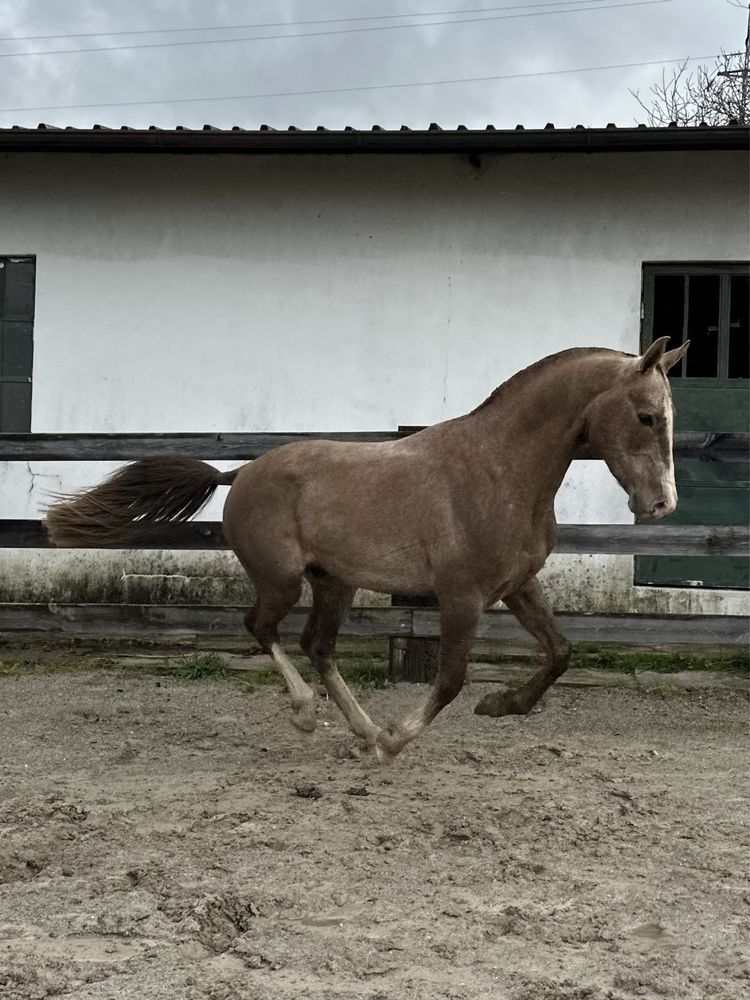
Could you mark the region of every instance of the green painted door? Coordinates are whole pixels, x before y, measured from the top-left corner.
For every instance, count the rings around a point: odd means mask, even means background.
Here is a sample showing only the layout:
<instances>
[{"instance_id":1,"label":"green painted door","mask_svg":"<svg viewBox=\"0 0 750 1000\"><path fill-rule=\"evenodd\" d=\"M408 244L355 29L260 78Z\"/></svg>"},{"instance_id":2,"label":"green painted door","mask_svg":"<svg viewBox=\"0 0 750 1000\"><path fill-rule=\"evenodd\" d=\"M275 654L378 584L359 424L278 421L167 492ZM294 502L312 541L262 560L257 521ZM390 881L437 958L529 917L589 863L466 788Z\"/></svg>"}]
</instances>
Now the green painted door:
<instances>
[{"instance_id":1,"label":"green painted door","mask_svg":"<svg viewBox=\"0 0 750 1000\"><path fill-rule=\"evenodd\" d=\"M670 336L669 349L690 338L691 345L685 358L669 374L676 411L675 430L712 433L749 431L750 425L750 332L748 321L750 294L750 272L745 264L696 264L644 265L643 284L641 346L643 350L661 336ZM677 457L675 467L679 506L669 520L678 524L747 525L750 506L750 490L747 454L734 461ZM750 560L740 557L663 557L641 556L636 558L635 583L666 586L748 589L750 585Z\"/></svg>"},{"instance_id":2,"label":"green painted door","mask_svg":"<svg viewBox=\"0 0 750 1000\"><path fill-rule=\"evenodd\" d=\"M31 428L31 407L34 305L35 301L35 259L31 257L0 257L0 432L28 432Z\"/></svg>"}]
</instances>

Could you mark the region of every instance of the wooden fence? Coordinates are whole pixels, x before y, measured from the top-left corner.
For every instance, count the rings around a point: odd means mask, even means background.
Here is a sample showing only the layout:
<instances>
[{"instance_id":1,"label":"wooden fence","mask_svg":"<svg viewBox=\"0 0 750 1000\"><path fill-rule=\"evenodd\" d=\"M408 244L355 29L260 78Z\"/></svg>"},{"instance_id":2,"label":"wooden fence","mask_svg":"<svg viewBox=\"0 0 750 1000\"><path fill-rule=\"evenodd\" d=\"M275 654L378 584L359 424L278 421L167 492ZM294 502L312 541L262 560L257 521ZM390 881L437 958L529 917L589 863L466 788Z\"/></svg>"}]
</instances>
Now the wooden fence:
<instances>
[{"instance_id":1,"label":"wooden fence","mask_svg":"<svg viewBox=\"0 0 750 1000\"><path fill-rule=\"evenodd\" d=\"M418 430L409 426L394 432L281 434L0 434L0 462L65 461L124 461L151 455L178 455L209 460L250 460L281 444L307 439L350 441L388 441ZM102 604L0 604L0 632L56 632L136 635L155 630L163 634L193 632L235 633L240 629L245 608L212 606ZM556 553L747 556L750 548L750 531L746 526L666 525L562 525L558 529ZM714 643L747 644L750 638L748 616L561 613L560 628L573 641L602 641L626 643ZM429 637L438 635L438 610L427 602L395 602L391 608L352 608L341 634L365 636ZM162 526L130 548L200 550L225 548L220 522L196 522ZM748 461L748 434L690 434L675 435L675 455L725 462ZM0 519L0 548L41 548L49 546L43 524L37 520ZM509 613L495 611L485 614L478 636L508 640L527 636ZM301 632L306 609L294 609L281 626L287 635ZM596 460L596 456L583 448L575 460Z\"/></svg>"}]
</instances>

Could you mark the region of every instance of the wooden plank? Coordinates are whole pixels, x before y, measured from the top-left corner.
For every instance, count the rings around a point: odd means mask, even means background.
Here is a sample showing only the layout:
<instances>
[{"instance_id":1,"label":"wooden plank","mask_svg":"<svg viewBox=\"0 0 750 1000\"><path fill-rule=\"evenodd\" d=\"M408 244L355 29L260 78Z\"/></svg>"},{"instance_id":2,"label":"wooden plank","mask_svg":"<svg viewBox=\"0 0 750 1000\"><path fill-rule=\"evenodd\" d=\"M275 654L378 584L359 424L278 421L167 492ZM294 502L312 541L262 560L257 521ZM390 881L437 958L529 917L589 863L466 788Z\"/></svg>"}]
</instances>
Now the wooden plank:
<instances>
[{"instance_id":1,"label":"wooden plank","mask_svg":"<svg viewBox=\"0 0 750 1000\"><path fill-rule=\"evenodd\" d=\"M738 462L747 463L749 459L750 435L745 432L721 433L717 434L698 432L675 432L673 442L673 453L676 458L698 458L702 460L720 462ZM576 460L594 460L599 458L588 445L582 445L574 456Z\"/></svg>"},{"instance_id":2,"label":"wooden plank","mask_svg":"<svg viewBox=\"0 0 750 1000\"><path fill-rule=\"evenodd\" d=\"M142 635L149 632L167 635L186 635L211 633L228 635L245 634L244 623L245 606L94 604L26 604L0 603L0 632L39 632L102 635ZM352 608L345 621L340 634L350 636L371 636L401 634L412 634L412 613L410 609L370 608ZM306 608L296 608L285 618L280 627L282 634L300 635L310 611Z\"/></svg>"},{"instance_id":3,"label":"wooden plank","mask_svg":"<svg viewBox=\"0 0 750 1000\"><path fill-rule=\"evenodd\" d=\"M281 433L249 433L79 434L0 434L0 461L126 461L154 455L175 455L210 460L232 460L247 461L283 444L306 440L325 440L355 442L390 441L418 431L421 427L403 427L396 431ZM707 434L694 432L675 433L674 454L725 461L747 461L750 438L748 433ZM596 459L589 449L583 447L576 455L576 459Z\"/></svg>"},{"instance_id":4,"label":"wooden plank","mask_svg":"<svg viewBox=\"0 0 750 1000\"><path fill-rule=\"evenodd\" d=\"M44 548L49 546L46 532L40 520L26 519L5 519L0 522L0 548Z\"/></svg>"},{"instance_id":5,"label":"wooden plank","mask_svg":"<svg viewBox=\"0 0 750 1000\"><path fill-rule=\"evenodd\" d=\"M369 442L388 441L402 436L396 431L368 432L262 433L203 433L79 434L0 434L0 461L126 461L156 455L182 456L208 460L234 460L247 461L281 445L304 440L324 440L354 442Z\"/></svg>"},{"instance_id":6,"label":"wooden plank","mask_svg":"<svg viewBox=\"0 0 750 1000\"><path fill-rule=\"evenodd\" d=\"M181 524L144 525L140 530L141 534L138 540L127 546L111 546L101 545L96 548L192 550L213 550L226 548L221 522L193 521ZM0 548L51 548L43 521L30 519L0 520Z\"/></svg>"},{"instance_id":7,"label":"wooden plank","mask_svg":"<svg viewBox=\"0 0 750 1000\"><path fill-rule=\"evenodd\" d=\"M148 632L163 634L242 634L245 607L141 605L120 605L10 604L0 604L0 632L40 632L82 634L141 635ZM594 615L563 613L555 616L561 631L572 641L601 642L644 645L684 643L747 645L750 640L750 619L746 616L686 616ZM351 611L342 628L342 635L361 636L415 635L429 637L439 635L439 611L430 609L388 608L358 608ZM492 611L483 616L477 638L528 640L528 636L510 613ZM307 608L294 609L281 625L283 634L299 635L307 616Z\"/></svg>"},{"instance_id":8,"label":"wooden plank","mask_svg":"<svg viewBox=\"0 0 750 1000\"><path fill-rule=\"evenodd\" d=\"M711 461L738 461L747 462L750 457L750 434L745 431L733 430L729 432L712 433L700 431L685 431L675 432L673 438L673 452L675 456L698 458ZM575 456L575 460L595 460L599 458L587 444L578 448ZM425 428L414 425L399 425L399 434L406 435L415 433Z\"/></svg>"},{"instance_id":9,"label":"wooden plank","mask_svg":"<svg viewBox=\"0 0 750 1000\"><path fill-rule=\"evenodd\" d=\"M605 615L562 612L555 615L557 625L562 633L572 642L603 642L642 645L647 644L670 644L674 643L747 645L750 640L750 619L746 616L721 616L715 615L695 616ZM510 612L490 612L483 616L477 634L478 638L519 640L527 635ZM439 612L431 609L414 609L413 614L414 635L433 636L439 635Z\"/></svg>"},{"instance_id":10,"label":"wooden plank","mask_svg":"<svg viewBox=\"0 0 750 1000\"><path fill-rule=\"evenodd\" d=\"M555 553L590 553L709 556L747 556L750 552L750 529L746 526L686 525L626 525L559 525ZM217 550L226 547L220 522L193 521L186 524L162 525L143 528L141 538L125 548L133 549ZM50 547L42 521L20 519L0 520L0 548L39 548ZM417 604L417 600L406 603Z\"/></svg>"},{"instance_id":11,"label":"wooden plank","mask_svg":"<svg viewBox=\"0 0 750 1000\"><path fill-rule=\"evenodd\" d=\"M674 555L703 556L748 556L750 552L750 527L738 525L734 526L658 524L578 525L563 524L558 526L555 553L582 553Z\"/></svg>"}]
</instances>

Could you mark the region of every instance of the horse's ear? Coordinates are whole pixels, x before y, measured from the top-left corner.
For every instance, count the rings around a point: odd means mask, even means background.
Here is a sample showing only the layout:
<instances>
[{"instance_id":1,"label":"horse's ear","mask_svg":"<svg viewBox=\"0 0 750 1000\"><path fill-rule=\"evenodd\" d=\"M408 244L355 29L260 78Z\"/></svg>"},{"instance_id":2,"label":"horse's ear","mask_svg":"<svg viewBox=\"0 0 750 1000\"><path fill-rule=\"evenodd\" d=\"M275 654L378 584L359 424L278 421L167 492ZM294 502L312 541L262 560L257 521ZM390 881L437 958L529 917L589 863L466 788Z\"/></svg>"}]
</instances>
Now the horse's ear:
<instances>
[{"instance_id":1,"label":"horse's ear","mask_svg":"<svg viewBox=\"0 0 750 1000\"><path fill-rule=\"evenodd\" d=\"M664 356L665 348L670 338L665 336L660 338L653 342L646 352L639 360L639 372L646 372L657 365L661 361Z\"/></svg>"},{"instance_id":2,"label":"horse's ear","mask_svg":"<svg viewBox=\"0 0 750 1000\"><path fill-rule=\"evenodd\" d=\"M679 347L665 353L661 359L660 364L665 374L684 356L691 342L688 340Z\"/></svg>"}]
</instances>

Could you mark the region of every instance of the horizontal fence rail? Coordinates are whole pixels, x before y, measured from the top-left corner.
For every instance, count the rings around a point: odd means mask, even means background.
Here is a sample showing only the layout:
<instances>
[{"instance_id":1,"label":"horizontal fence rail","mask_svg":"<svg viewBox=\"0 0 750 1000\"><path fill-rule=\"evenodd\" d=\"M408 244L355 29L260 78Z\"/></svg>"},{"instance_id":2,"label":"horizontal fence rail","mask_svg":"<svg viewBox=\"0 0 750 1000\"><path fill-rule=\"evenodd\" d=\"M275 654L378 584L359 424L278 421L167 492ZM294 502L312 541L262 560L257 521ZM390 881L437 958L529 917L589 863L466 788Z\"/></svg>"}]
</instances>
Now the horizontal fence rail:
<instances>
[{"instance_id":1,"label":"horizontal fence rail","mask_svg":"<svg viewBox=\"0 0 750 1000\"><path fill-rule=\"evenodd\" d=\"M0 631L10 633L36 632L77 635L81 634L135 636L149 632L168 637L214 634L219 635L246 634L243 623L246 606L95 604L0 604ZM589 614L559 612L554 616L562 632L573 642L598 642L649 645L676 644L720 644L746 646L750 640L750 620L747 616ZM400 636L410 638L438 637L439 633L439 610L430 608L387 607L383 608L352 608L344 620L339 634L352 637ZM482 616L477 633L477 638L534 642L509 611L489 611ZM296 608L279 625L282 635L300 635L310 609Z\"/></svg>"},{"instance_id":2,"label":"horizontal fence rail","mask_svg":"<svg viewBox=\"0 0 750 1000\"><path fill-rule=\"evenodd\" d=\"M71 434L0 434L0 461L127 461L158 455L180 456L208 460L251 460L279 446L305 440L324 440L359 443L391 441L409 435L397 431L373 432L267 433Z\"/></svg>"},{"instance_id":3,"label":"horizontal fence rail","mask_svg":"<svg viewBox=\"0 0 750 1000\"><path fill-rule=\"evenodd\" d=\"M172 455L209 460L251 460L281 445L308 440L324 440L359 443L392 441L411 435L423 428L402 426L398 430L387 431L283 433L223 433L97 434L80 433L68 434L0 434L0 461L126 461L157 455ZM747 461L750 444L750 433L709 434L685 432L674 434L674 453L679 456L724 461ZM576 455L577 459L597 459L590 449L582 447Z\"/></svg>"},{"instance_id":4,"label":"horizontal fence rail","mask_svg":"<svg viewBox=\"0 0 750 1000\"><path fill-rule=\"evenodd\" d=\"M558 524L555 553L592 554L743 556L750 554L750 528L742 526L670 525L658 524L610 524L590 525ZM98 545L97 548L137 549L214 550L226 548L221 522L193 521L182 524L167 524L143 527L141 538L126 546L112 546ZM0 548L51 548L42 520L0 520Z\"/></svg>"}]
</instances>

